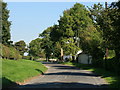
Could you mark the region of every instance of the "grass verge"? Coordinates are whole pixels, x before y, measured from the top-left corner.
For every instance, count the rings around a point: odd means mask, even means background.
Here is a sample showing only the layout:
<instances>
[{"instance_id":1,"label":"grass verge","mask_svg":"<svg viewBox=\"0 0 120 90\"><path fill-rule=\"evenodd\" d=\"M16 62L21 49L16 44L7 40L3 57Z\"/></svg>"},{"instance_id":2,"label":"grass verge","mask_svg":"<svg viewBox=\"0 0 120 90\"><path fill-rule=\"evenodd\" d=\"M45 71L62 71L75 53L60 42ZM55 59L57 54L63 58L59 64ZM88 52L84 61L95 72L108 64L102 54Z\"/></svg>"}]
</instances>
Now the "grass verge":
<instances>
[{"instance_id":1,"label":"grass verge","mask_svg":"<svg viewBox=\"0 0 120 90\"><path fill-rule=\"evenodd\" d=\"M120 76L117 75L113 72L107 71L101 68L95 68L90 65L83 64L68 62L62 62L61 64L74 66L81 69L91 71L99 75L104 79L110 84L109 87L112 88L118 88L120 90Z\"/></svg>"},{"instance_id":2,"label":"grass verge","mask_svg":"<svg viewBox=\"0 0 120 90\"><path fill-rule=\"evenodd\" d=\"M3 87L7 87L8 86L12 83L18 82L22 82L27 79L32 78L30 77L36 76L45 72L47 69L43 64L42 66L42 63L29 60L26 60L23 59L19 60L2 60L2 81Z\"/></svg>"}]
</instances>

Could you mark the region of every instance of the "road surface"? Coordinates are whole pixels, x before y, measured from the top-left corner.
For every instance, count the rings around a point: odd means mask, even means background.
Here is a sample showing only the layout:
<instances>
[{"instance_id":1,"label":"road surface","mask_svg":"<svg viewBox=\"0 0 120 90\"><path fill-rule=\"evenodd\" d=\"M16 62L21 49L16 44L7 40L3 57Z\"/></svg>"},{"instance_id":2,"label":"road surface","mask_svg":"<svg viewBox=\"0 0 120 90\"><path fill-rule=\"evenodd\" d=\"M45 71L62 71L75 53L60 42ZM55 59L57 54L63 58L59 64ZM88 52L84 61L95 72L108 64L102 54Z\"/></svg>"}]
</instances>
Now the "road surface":
<instances>
[{"instance_id":1,"label":"road surface","mask_svg":"<svg viewBox=\"0 0 120 90\"><path fill-rule=\"evenodd\" d=\"M85 70L81 70L76 68L72 66L70 66L59 64L48 63L44 63L44 65L48 67L48 71L43 75L31 80L32 81L30 81L26 83L24 84L26 85L20 85L19 88L107 88L107 84L108 85L105 80L100 77L101 76L96 75L93 73L89 71Z\"/></svg>"}]
</instances>

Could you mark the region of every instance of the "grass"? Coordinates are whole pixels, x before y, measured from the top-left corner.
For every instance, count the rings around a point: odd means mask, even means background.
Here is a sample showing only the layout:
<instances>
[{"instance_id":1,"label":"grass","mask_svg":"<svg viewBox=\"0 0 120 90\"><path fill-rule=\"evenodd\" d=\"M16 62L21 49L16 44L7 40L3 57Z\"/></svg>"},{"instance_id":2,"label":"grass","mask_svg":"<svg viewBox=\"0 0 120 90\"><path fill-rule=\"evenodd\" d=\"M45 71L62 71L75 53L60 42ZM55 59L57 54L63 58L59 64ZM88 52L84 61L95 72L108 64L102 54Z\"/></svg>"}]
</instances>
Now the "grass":
<instances>
[{"instance_id":1,"label":"grass","mask_svg":"<svg viewBox=\"0 0 120 90\"><path fill-rule=\"evenodd\" d=\"M22 82L27 79L31 77L36 76L45 72L47 69L43 64L42 66L42 63L29 60L26 60L22 59L20 60L2 60L2 73L3 85L7 85L12 82Z\"/></svg>"},{"instance_id":2,"label":"grass","mask_svg":"<svg viewBox=\"0 0 120 90\"><path fill-rule=\"evenodd\" d=\"M71 65L77 67L81 69L91 71L99 75L104 79L110 84L109 87L112 88L116 88L120 89L120 76L117 75L113 72L107 71L101 68L95 68L90 65L83 64L68 62L63 62L60 64Z\"/></svg>"}]
</instances>

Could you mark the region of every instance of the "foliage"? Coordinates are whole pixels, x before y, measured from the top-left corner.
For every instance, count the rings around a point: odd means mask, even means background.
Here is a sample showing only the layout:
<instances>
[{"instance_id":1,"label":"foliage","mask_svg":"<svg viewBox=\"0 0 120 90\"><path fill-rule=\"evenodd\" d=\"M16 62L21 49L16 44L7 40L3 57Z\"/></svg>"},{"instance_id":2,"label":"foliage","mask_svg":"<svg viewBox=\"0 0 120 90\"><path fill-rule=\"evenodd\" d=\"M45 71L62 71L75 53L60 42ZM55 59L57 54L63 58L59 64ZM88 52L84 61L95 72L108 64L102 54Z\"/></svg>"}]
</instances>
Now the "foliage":
<instances>
[{"instance_id":1,"label":"foliage","mask_svg":"<svg viewBox=\"0 0 120 90\"><path fill-rule=\"evenodd\" d=\"M72 24L73 20L71 16L70 16L68 12L70 11L68 10L67 10L63 12L63 17L60 17L59 24L60 29L61 33L61 36L59 37L67 37L67 38L75 36L74 35L74 33L72 29Z\"/></svg>"},{"instance_id":2,"label":"foliage","mask_svg":"<svg viewBox=\"0 0 120 90\"><path fill-rule=\"evenodd\" d=\"M15 48L11 46L9 47L2 44L0 46L1 50L2 48L2 53L0 53L0 56L3 58L12 59L16 59L14 60L18 59L21 59L22 57L19 53Z\"/></svg>"},{"instance_id":3,"label":"foliage","mask_svg":"<svg viewBox=\"0 0 120 90\"><path fill-rule=\"evenodd\" d=\"M60 48L63 48L65 56L66 55L70 55L75 56L76 52L81 49L80 48L92 55L98 58L97 56L103 57L103 53L101 49L101 45L102 41L101 33L97 31L95 25L94 27L93 22L91 18L90 19L90 14L88 10L86 9L84 5L77 3L73 6L73 7L63 12L63 16L60 17L60 20L58 20L59 24L57 25L52 26L48 28L41 34L39 35L42 37L44 45L43 45L47 53L49 52L49 57L51 52L55 52L58 53L57 56L59 56L60 52L61 51L56 51L56 48L50 46L53 45L56 47L56 42L59 43L59 49L60 50ZM95 49L101 53L97 54L96 55ZM51 47L51 49L49 48L47 47Z\"/></svg>"},{"instance_id":4,"label":"foliage","mask_svg":"<svg viewBox=\"0 0 120 90\"><path fill-rule=\"evenodd\" d=\"M61 59L61 47L60 42L55 42L53 49L53 57L56 58Z\"/></svg>"},{"instance_id":5,"label":"foliage","mask_svg":"<svg viewBox=\"0 0 120 90\"><path fill-rule=\"evenodd\" d=\"M59 25L52 25L54 26L50 27L51 31L50 32L50 39L54 42L58 42L60 39L61 34L62 34L59 29L60 29Z\"/></svg>"},{"instance_id":6,"label":"foliage","mask_svg":"<svg viewBox=\"0 0 120 90\"><path fill-rule=\"evenodd\" d=\"M9 47L6 46L2 44L1 43L0 47L2 51L2 53L0 53L3 59L4 58L9 58L10 54L10 52Z\"/></svg>"},{"instance_id":7,"label":"foliage","mask_svg":"<svg viewBox=\"0 0 120 90\"><path fill-rule=\"evenodd\" d=\"M108 58L111 59L114 57L115 57L115 51L113 50L108 50Z\"/></svg>"},{"instance_id":8,"label":"foliage","mask_svg":"<svg viewBox=\"0 0 120 90\"><path fill-rule=\"evenodd\" d=\"M0 49L2 53L0 53L0 56L3 58L16 59L20 59L21 57L21 56L17 50L11 45L12 41L9 40L11 39L10 30L11 22L7 19L9 19L9 10L7 8L7 3L2 2L2 9L1 7L2 11L1 9L2 13L1 11L2 14L0 18L3 18L0 20L2 20L1 24L2 22L2 29L1 33L2 31L1 36L2 40L2 44L0 44Z\"/></svg>"},{"instance_id":9,"label":"foliage","mask_svg":"<svg viewBox=\"0 0 120 90\"><path fill-rule=\"evenodd\" d=\"M8 48L10 48L10 55L9 59L16 59L14 60L18 59L21 59L22 57L19 52L20 51L18 51L13 47L12 46Z\"/></svg>"},{"instance_id":10,"label":"foliage","mask_svg":"<svg viewBox=\"0 0 120 90\"><path fill-rule=\"evenodd\" d=\"M87 28L85 29L87 30L81 30L80 37L80 45L83 51L91 55L92 55L93 59L93 60L102 59L104 55L104 53L102 49L102 45L103 41L101 34L99 33L93 25L92 25Z\"/></svg>"},{"instance_id":11,"label":"foliage","mask_svg":"<svg viewBox=\"0 0 120 90\"><path fill-rule=\"evenodd\" d=\"M23 56L26 51L27 51L26 44L22 39L21 41L19 41L14 44L15 48L19 51L22 56Z\"/></svg>"},{"instance_id":12,"label":"foliage","mask_svg":"<svg viewBox=\"0 0 120 90\"><path fill-rule=\"evenodd\" d=\"M103 57L103 53L101 49L100 50L102 41L101 33L99 33L96 29L96 28L93 24L93 22L89 15L90 14L89 12L82 4L76 3L73 7L68 10L65 10L63 14L63 17L60 18L59 23L59 27L62 34L61 35L61 41L63 46L61 46L65 49L64 52L66 54L70 54L75 55L78 50L80 50L79 47L84 51L90 54L94 57L101 58L97 56L99 56ZM97 49L100 53L98 54L96 54L95 50ZM63 43L64 42L66 43ZM67 43L68 42L70 43Z\"/></svg>"},{"instance_id":13,"label":"foliage","mask_svg":"<svg viewBox=\"0 0 120 90\"><path fill-rule=\"evenodd\" d=\"M51 55L52 52L53 54L53 47L54 49L53 43L50 39L50 35L51 29L53 27L49 27L45 30L39 35L42 39L42 43L41 44L42 50L43 48L46 56L46 60L50 60L49 59Z\"/></svg>"},{"instance_id":14,"label":"foliage","mask_svg":"<svg viewBox=\"0 0 120 90\"><path fill-rule=\"evenodd\" d=\"M110 12L109 12L111 20L114 21L112 23L114 30L112 34L113 38L112 36L112 40L111 40L116 54L116 58L120 61L120 24L119 26L120 20L120 1L116 2L118 3L115 3L115 7L110 9L112 11ZM110 5L113 6L114 6L114 5Z\"/></svg>"},{"instance_id":15,"label":"foliage","mask_svg":"<svg viewBox=\"0 0 120 90\"><path fill-rule=\"evenodd\" d=\"M63 16L60 17L59 24L59 30L60 28L59 32L61 33L61 46L65 49L64 52L64 53L68 55L68 54L72 54L70 55L74 56L78 50L80 50L79 41L78 42L79 36L79 34L82 32L80 31L86 29L87 25L92 21L89 17L87 9L81 4L77 3L73 6L73 7L67 10L66 9L63 13Z\"/></svg>"},{"instance_id":16,"label":"foliage","mask_svg":"<svg viewBox=\"0 0 120 90\"><path fill-rule=\"evenodd\" d=\"M98 25L99 27L100 32L102 32L102 36L104 41L104 45L103 45L104 47L102 48L108 48L112 50L115 50L116 57L119 61L120 57L120 49L119 51L120 46L119 43L120 45L120 40L118 39L120 39L119 35L120 37L119 28L120 28L118 23L120 22L120 17L119 19L120 15L120 10L119 3L120 1L116 3L112 3L110 7L103 8L100 4L96 5L90 9L91 13L91 17L92 16L94 21L97 27Z\"/></svg>"},{"instance_id":17,"label":"foliage","mask_svg":"<svg viewBox=\"0 0 120 90\"><path fill-rule=\"evenodd\" d=\"M38 57L44 57L44 50L43 50L41 45L42 43L42 39L40 38L36 38L38 39L32 40L29 44L29 49L28 53L29 51L29 56Z\"/></svg>"},{"instance_id":18,"label":"foliage","mask_svg":"<svg viewBox=\"0 0 120 90\"><path fill-rule=\"evenodd\" d=\"M2 70L2 77L6 78L13 82L23 82L25 80L30 78L31 77L44 73L47 69L46 67L39 62L35 62L35 61L21 59L21 60L16 61L10 60L2 60L2 67L3 65ZM7 82L2 81L4 82L3 85L4 87L4 85L7 86L6 83Z\"/></svg>"},{"instance_id":19,"label":"foliage","mask_svg":"<svg viewBox=\"0 0 120 90\"><path fill-rule=\"evenodd\" d=\"M77 43L74 43L74 42L73 38L64 38L62 39L61 40L62 45L61 45L63 49L64 54L67 55L71 55L72 53L73 57L77 52L79 49L75 44Z\"/></svg>"},{"instance_id":20,"label":"foliage","mask_svg":"<svg viewBox=\"0 0 120 90\"><path fill-rule=\"evenodd\" d=\"M10 41L11 36L10 33L10 27L11 23L12 22L8 21L9 15L9 10L7 10L7 3L2 2L2 43L6 45L11 45L9 44L13 41Z\"/></svg>"}]
</instances>

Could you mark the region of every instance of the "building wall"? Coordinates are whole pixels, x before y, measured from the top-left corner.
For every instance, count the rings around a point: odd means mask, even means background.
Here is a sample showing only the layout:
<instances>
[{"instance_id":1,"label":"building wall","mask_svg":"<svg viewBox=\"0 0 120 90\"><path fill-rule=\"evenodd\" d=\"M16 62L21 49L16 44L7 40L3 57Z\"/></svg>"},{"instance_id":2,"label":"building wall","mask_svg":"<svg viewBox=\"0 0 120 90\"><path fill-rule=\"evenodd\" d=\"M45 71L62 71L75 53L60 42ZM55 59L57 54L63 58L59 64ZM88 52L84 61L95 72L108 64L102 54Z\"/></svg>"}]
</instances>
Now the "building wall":
<instances>
[{"instance_id":1,"label":"building wall","mask_svg":"<svg viewBox=\"0 0 120 90\"><path fill-rule=\"evenodd\" d=\"M78 57L78 62L84 64L91 64L92 59L90 55L89 57L88 54L80 54Z\"/></svg>"}]
</instances>

